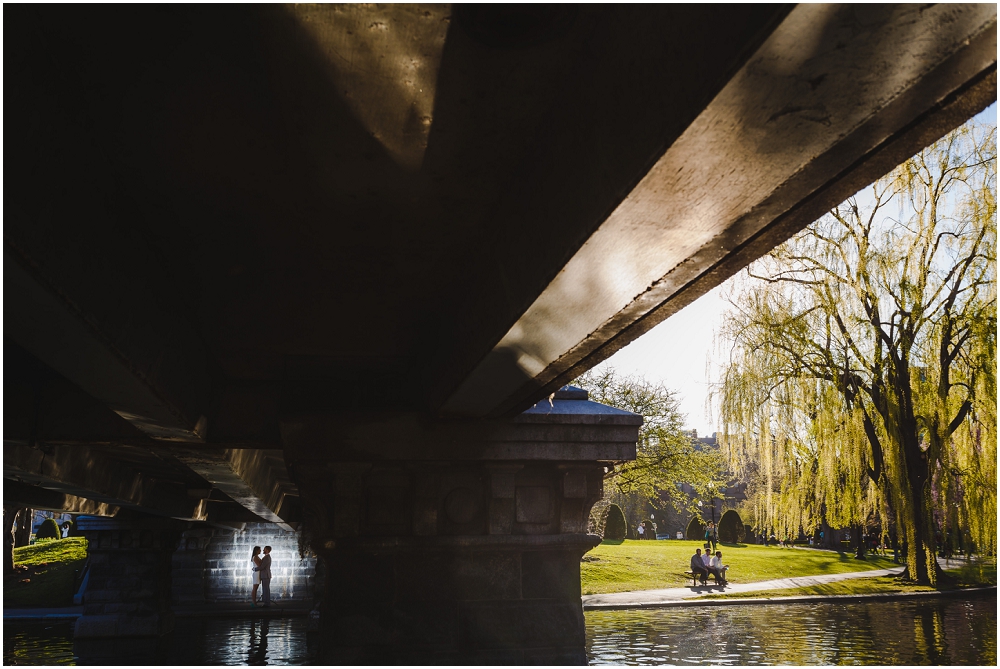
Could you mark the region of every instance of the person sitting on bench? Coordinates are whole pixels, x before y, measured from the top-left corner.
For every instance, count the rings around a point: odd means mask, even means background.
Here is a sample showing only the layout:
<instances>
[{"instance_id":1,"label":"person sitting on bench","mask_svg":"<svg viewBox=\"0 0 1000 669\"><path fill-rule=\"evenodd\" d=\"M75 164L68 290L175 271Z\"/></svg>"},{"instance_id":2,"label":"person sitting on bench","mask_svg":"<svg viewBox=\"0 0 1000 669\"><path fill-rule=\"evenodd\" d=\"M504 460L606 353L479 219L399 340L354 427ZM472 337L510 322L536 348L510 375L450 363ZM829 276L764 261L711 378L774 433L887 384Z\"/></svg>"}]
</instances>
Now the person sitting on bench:
<instances>
[{"instance_id":1,"label":"person sitting on bench","mask_svg":"<svg viewBox=\"0 0 1000 669\"><path fill-rule=\"evenodd\" d=\"M709 572L708 568L705 566L700 549L699 547L691 558L690 563L691 570L694 577L700 577L700 581L702 585L707 585L707 579Z\"/></svg>"},{"instance_id":2,"label":"person sitting on bench","mask_svg":"<svg viewBox=\"0 0 1000 669\"><path fill-rule=\"evenodd\" d=\"M728 565L724 565L722 562L722 555L721 551L717 551L714 557L711 558L711 562L710 569L715 576L717 583L728 584L727 575Z\"/></svg>"}]
</instances>

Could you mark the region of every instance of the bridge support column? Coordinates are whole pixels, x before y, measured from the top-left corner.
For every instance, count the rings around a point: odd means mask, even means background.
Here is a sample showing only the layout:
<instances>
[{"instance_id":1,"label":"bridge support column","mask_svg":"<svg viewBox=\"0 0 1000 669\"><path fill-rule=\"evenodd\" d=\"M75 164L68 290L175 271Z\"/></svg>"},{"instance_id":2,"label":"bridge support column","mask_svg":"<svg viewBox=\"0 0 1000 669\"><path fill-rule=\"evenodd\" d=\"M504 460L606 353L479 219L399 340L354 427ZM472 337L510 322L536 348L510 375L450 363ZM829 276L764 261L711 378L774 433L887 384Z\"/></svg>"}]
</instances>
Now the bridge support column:
<instances>
[{"instance_id":1,"label":"bridge support column","mask_svg":"<svg viewBox=\"0 0 1000 669\"><path fill-rule=\"evenodd\" d=\"M77 620L74 632L74 639L117 637L156 637L173 630L173 616L170 611L171 561L183 524L167 519L119 520L112 518L81 516L77 522L78 530L88 539L88 585L84 598L84 615Z\"/></svg>"},{"instance_id":2,"label":"bridge support column","mask_svg":"<svg viewBox=\"0 0 1000 669\"><path fill-rule=\"evenodd\" d=\"M585 393L565 391L512 420L427 428L398 417L360 426L345 420L336 438L333 423L318 429L316 418L291 421L285 425L286 454L299 487L313 546L327 563L327 582L321 617L322 661L333 664L392 663L582 664L586 662L579 559L601 540L587 533L590 507L603 495L603 478L610 462L633 458L640 417L587 401ZM410 452L410 458L361 460L372 424L384 453L389 441Z\"/></svg>"}]
</instances>

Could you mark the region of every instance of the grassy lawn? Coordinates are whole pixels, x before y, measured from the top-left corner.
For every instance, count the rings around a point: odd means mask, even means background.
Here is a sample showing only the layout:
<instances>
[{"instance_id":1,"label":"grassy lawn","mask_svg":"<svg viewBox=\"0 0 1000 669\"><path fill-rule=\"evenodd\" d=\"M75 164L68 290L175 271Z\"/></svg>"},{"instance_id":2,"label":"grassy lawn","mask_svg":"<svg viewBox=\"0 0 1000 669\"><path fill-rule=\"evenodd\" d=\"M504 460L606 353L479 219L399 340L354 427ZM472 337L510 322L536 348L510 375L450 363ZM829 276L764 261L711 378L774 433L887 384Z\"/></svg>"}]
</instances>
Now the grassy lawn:
<instances>
[{"instance_id":1,"label":"grassy lawn","mask_svg":"<svg viewBox=\"0 0 1000 669\"><path fill-rule=\"evenodd\" d=\"M86 560L87 542L83 537L72 538L40 541L33 545L14 549L15 575L5 575L4 590L4 608L59 607L72 605L76 569L82 569Z\"/></svg>"},{"instance_id":2,"label":"grassy lawn","mask_svg":"<svg viewBox=\"0 0 1000 669\"><path fill-rule=\"evenodd\" d=\"M703 545L699 540L666 540L650 541L626 540L620 543L604 542L584 556L581 568L582 594L599 594L687 586L691 580L683 575L695 550ZM732 582L744 583L788 577L843 573L895 567L890 558L871 556L866 560L856 560L850 553L792 548L784 548L742 544L719 544L718 550L722 551L724 563L730 565L729 578Z\"/></svg>"}]
</instances>

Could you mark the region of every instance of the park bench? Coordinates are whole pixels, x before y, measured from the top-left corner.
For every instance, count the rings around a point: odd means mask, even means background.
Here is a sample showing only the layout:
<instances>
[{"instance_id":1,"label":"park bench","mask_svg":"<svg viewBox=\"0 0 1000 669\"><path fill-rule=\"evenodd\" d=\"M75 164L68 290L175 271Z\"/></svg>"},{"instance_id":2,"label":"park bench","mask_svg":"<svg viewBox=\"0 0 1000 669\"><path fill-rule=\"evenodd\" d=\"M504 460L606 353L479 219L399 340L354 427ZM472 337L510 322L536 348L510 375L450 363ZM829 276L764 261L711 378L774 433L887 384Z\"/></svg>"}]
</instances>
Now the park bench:
<instances>
[{"instance_id":1,"label":"park bench","mask_svg":"<svg viewBox=\"0 0 1000 669\"><path fill-rule=\"evenodd\" d=\"M692 578L693 582L693 586L697 586L699 582L700 575L688 570L682 573L687 577ZM729 584L730 580L727 578L724 584ZM714 576L712 576L712 577L714 581ZM718 583L715 584L718 585Z\"/></svg>"}]
</instances>

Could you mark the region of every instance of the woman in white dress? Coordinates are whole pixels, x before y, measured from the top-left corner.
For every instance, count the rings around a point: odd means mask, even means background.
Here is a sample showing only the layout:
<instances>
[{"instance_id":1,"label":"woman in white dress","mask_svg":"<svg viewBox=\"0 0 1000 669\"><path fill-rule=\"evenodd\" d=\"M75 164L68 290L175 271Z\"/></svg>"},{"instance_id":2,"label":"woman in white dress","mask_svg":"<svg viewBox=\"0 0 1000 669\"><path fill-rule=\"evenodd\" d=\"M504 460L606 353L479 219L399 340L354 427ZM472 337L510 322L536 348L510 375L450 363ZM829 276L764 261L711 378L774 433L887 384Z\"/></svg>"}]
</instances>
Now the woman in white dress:
<instances>
[{"instance_id":1,"label":"woman in white dress","mask_svg":"<svg viewBox=\"0 0 1000 669\"><path fill-rule=\"evenodd\" d=\"M259 568L261 561L260 553L262 549L258 546L254 546L252 550L251 563L252 561L252 606L255 607L257 600L257 593L260 583L260 575Z\"/></svg>"}]
</instances>

